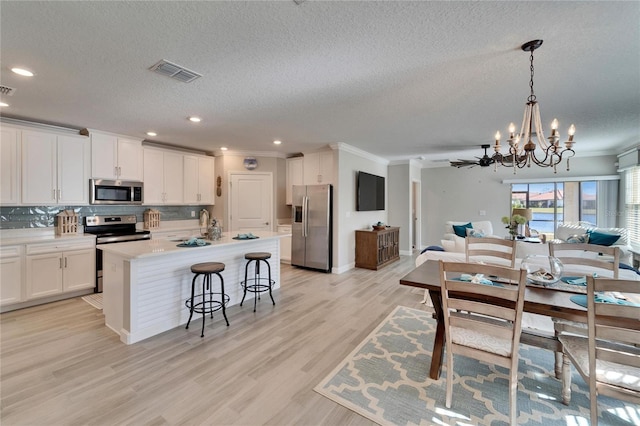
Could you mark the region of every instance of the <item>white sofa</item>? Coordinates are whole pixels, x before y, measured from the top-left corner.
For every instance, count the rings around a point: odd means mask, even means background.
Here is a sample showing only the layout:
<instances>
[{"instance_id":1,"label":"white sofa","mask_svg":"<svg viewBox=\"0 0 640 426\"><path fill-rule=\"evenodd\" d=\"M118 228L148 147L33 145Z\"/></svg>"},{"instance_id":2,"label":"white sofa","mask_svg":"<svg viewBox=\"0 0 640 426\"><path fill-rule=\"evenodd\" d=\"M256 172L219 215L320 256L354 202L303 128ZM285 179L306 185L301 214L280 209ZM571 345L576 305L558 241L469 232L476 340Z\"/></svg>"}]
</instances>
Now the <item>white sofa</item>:
<instances>
[{"instance_id":1,"label":"white sofa","mask_svg":"<svg viewBox=\"0 0 640 426\"><path fill-rule=\"evenodd\" d=\"M628 231L626 228L601 228L587 222L578 222L576 223L563 223L558 225L555 234L555 240L552 242L565 242L572 236L587 234L587 231L595 231L606 234L611 234L620 235L617 241L611 247L620 247L620 262L630 265L632 264L632 254Z\"/></svg>"},{"instance_id":2,"label":"white sofa","mask_svg":"<svg viewBox=\"0 0 640 426\"><path fill-rule=\"evenodd\" d=\"M445 252L452 252L465 253L465 243L464 238L459 236L454 233L453 225L466 225L467 223L471 223L472 229L480 231L486 237L493 237L502 238L499 236L494 235L492 223L488 221L462 222L450 221L445 222L445 230L443 238L441 241L442 246L445 250Z\"/></svg>"}]
</instances>

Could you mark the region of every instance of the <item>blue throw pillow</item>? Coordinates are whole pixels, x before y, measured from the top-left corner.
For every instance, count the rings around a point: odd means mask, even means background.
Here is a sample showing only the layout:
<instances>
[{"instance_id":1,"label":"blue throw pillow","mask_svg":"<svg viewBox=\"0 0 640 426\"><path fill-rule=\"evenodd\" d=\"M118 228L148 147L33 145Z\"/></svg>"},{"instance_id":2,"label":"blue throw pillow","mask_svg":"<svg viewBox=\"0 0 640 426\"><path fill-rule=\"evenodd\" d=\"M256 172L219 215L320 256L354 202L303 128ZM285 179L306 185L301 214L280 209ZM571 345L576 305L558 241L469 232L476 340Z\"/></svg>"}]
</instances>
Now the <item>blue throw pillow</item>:
<instances>
[{"instance_id":1,"label":"blue throw pillow","mask_svg":"<svg viewBox=\"0 0 640 426\"><path fill-rule=\"evenodd\" d=\"M482 230L478 230L471 228L469 229L467 229L467 236L478 238L484 238L485 236L484 232L480 231Z\"/></svg>"},{"instance_id":2,"label":"blue throw pillow","mask_svg":"<svg viewBox=\"0 0 640 426\"><path fill-rule=\"evenodd\" d=\"M617 234L609 234L595 231L591 230L587 230L587 234L589 235L589 243L594 244L606 246L610 246L616 242L621 236Z\"/></svg>"},{"instance_id":3,"label":"blue throw pillow","mask_svg":"<svg viewBox=\"0 0 640 426\"><path fill-rule=\"evenodd\" d=\"M466 229L469 228L469 229L473 228L471 223L470 222L464 225L452 225L454 233L458 236L464 238L466 237Z\"/></svg>"}]
</instances>

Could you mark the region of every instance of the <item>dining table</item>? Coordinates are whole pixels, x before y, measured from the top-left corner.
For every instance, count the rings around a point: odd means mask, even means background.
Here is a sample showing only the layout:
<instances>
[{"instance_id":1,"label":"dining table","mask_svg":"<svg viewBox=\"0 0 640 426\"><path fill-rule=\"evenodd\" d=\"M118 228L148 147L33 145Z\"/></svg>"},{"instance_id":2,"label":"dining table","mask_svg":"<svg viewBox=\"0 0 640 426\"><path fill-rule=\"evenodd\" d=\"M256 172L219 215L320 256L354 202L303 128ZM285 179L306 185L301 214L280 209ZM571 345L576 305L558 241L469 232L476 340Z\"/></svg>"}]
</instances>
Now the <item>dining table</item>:
<instances>
[{"instance_id":1,"label":"dining table","mask_svg":"<svg viewBox=\"0 0 640 426\"><path fill-rule=\"evenodd\" d=\"M442 306L439 260L427 260L399 280L400 285L424 289L428 291L433 303L434 317L437 323L432 353L429 375L431 379L437 380L441 373L443 358L445 338L444 321ZM586 323L587 319L587 308L570 300L573 295L586 293L586 286L576 286L573 292L565 286L560 287L531 285L528 284L525 290L525 297L523 311L534 314ZM557 352L562 352L562 346L554 334L531 329L523 329L520 342ZM631 328L637 327L637 321L629 320L627 325ZM612 318L611 323L620 325L620 321L626 322L617 318Z\"/></svg>"}]
</instances>

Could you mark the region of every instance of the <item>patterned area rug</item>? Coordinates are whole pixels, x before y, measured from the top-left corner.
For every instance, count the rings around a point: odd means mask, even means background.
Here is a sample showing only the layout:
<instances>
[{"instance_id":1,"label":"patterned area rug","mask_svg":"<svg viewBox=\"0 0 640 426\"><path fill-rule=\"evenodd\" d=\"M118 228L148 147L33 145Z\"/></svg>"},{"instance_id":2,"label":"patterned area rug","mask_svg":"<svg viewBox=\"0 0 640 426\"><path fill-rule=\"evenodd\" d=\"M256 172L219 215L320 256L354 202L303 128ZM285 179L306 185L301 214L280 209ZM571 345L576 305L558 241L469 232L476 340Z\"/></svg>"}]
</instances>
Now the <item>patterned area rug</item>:
<instances>
[{"instance_id":1,"label":"patterned area rug","mask_svg":"<svg viewBox=\"0 0 640 426\"><path fill-rule=\"evenodd\" d=\"M428 376L435 326L431 313L398 306L367 338L316 387L315 391L381 425L508 425L508 378L506 369L460 356L454 358L453 402L450 409L445 408L446 366L439 381L430 380ZM561 381L554 379L554 354L548 351L521 344L519 364L518 409L518 425L589 425L589 408L588 387L579 375L573 370L571 406L564 406L561 401ZM600 425L640 425L640 406L605 397L599 397Z\"/></svg>"},{"instance_id":2,"label":"patterned area rug","mask_svg":"<svg viewBox=\"0 0 640 426\"><path fill-rule=\"evenodd\" d=\"M101 293L96 293L85 296L83 296L82 299L84 301L96 308L100 310L104 309L103 308L103 294Z\"/></svg>"}]
</instances>

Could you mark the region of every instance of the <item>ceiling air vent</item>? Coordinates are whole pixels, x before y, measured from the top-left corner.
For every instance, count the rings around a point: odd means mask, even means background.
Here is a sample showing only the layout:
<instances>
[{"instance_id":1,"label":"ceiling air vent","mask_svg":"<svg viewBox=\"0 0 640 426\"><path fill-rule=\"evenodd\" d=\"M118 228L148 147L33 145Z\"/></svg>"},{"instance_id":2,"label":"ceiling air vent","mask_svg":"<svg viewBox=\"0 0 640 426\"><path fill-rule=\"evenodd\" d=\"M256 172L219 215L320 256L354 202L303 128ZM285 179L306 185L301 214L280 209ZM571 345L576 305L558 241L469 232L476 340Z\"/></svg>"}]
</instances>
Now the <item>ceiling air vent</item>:
<instances>
[{"instance_id":1,"label":"ceiling air vent","mask_svg":"<svg viewBox=\"0 0 640 426\"><path fill-rule=\"evenodd\" d=\"M0 86L0 95L13 96L16 90L16 89L7 86L1 85Z\"/></svg>"},{"instance_id":2,"label":"ceiling air vent","mask_svg":"<svg viewBox=\"0 0 640 426\"><path fill-rule=\"evenodd\" d=\"M174 64L165 60L162 60L149 68L150 70L165 76L187 83L191 82L196 79L202 76L202 75L176 64Z\"/></svg>"}]
</instances>

